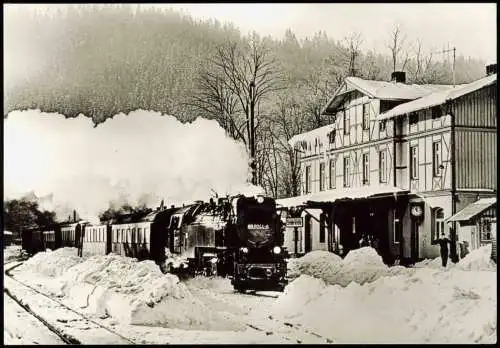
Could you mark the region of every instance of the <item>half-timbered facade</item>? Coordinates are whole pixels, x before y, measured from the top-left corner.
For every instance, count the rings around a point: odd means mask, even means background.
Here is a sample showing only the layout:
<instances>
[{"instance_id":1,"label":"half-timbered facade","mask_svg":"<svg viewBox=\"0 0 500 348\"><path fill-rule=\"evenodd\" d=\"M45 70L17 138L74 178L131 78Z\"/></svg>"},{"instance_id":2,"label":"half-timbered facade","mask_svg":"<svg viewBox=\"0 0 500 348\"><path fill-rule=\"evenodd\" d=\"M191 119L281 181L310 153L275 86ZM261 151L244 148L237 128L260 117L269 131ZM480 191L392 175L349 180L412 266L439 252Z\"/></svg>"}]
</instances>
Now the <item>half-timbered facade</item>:
<instances>
[{"instance_id":1,"label":"half-timbered facade","mask_svg":"<svg viewBox=\"0 0 500 348\"><path fill-rule=\"evenodd\" d=\"M343 253L359 246L358 241L365 233L376 237L381 253L389 263L396 258L417 260L421 258L438 256L439 250L430 243L440 231L450 232L444 220L479 197L491 195L496 188L496 82L496 74L470 84L453 87L448 85L410 85L400 81L370 81L352 77L347 78L324 108L323 113L335 116L332 124L293 137L289 143L301 154L302 196L279 200L283 206L300 206L321 211L324 225L311 223L307 217L300 237L303 245L314 245L307 239L320 239L320 231L327 230L323 243L317 244L318 248ZM394 73L396 79L401 77L401 73ZM304 253L315 249L303 248Z\"/></svg>"},{"instance_id":2,"label":"half-timbered facade","mask_svg":"<svg viewBox=\"0 0 500 348\"><path fill-rule=\"evenodd\" d=\"M496 74L492 74L475 82L446 91L438 92L401 105L380 115L379 121L392 119L396 124L396 148L396 168L397 186L410 191L409 202L410 208L406 211L403 221L403 234L404 246L402 250L403 256L414 260L439 256L439 248L430 243L443 231L457 242L461 241L457 230L461 227L454 224L445 224L444 220L478 199L496 195L496 92ZM422 216L411 215L411 208L418 205L422 208Z\"/></svg>"}]
</instances>

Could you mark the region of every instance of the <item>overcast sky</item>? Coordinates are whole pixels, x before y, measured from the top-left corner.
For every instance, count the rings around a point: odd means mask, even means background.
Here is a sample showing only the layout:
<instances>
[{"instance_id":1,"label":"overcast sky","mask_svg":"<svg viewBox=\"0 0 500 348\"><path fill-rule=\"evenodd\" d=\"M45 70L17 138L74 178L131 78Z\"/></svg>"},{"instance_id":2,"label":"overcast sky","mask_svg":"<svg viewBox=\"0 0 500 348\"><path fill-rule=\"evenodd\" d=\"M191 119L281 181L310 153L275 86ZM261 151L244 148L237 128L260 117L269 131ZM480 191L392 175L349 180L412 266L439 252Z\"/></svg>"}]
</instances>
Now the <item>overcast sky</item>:
<instances>
[{"instance_id":1,"label":"overcast sky","mask_svg":"<svg viewBox=\"0 0 500 348\"><path fill-rule=\"evenodd\" d=\"M339 40L353 32L360 32L364 39L363 49L388 50L385 46L390 30L394 23L399 23L411 42L420 37L428 50L441 50L448 45L457 47L457 55L471 56L486 59L487 63L496 62L496 3L484 4L471 3L453 4L448 3L434 4L425 3L403 4L340 4L336 3L256 4L166 4L162 5L190 13L193 17L202 19L215 18L222 22L227 21L233 22L244 33L254 30L263 35L271 35L282 38L288 27L300 38L311 35L320 30L326 31L328 36Z\"/></svg>"},{"instance_id":2,"label":"overcast sky","mask_svg":"<svg viewBox=\"0 0 500 348\"><path fill-rule=\"evenodd\" d=\"M485 59L487 64L496 62L496 3L490 3L437 3L390 4L384 3L367 4L343 3L299 3L291 4L262 3L234 4L219 3L177 4L143 4L139 6L157 6L174 9L188 13L196 19L204 19L215 18L222 22L232 22L244 35L253 29L262 35L270 35L281 39L288 27L300 38L310 37L320 30L325 31L329 37L340 40L351 33L360 32L363 39L362 50L372 49L381 53L389 53L386 46L392 26L397 23L406 35L408 42L413 42L418 38L422 39L424 51L440 51L449 46L455 46L459 55ZM65 4L9 4L4 6L4 16L8 18L9 10L23 8L52 8L72 6ZM4 33L4 35L14 35L16 33ZM134 8L138 5L131 4Z\"/></svg>"}]
</instances>

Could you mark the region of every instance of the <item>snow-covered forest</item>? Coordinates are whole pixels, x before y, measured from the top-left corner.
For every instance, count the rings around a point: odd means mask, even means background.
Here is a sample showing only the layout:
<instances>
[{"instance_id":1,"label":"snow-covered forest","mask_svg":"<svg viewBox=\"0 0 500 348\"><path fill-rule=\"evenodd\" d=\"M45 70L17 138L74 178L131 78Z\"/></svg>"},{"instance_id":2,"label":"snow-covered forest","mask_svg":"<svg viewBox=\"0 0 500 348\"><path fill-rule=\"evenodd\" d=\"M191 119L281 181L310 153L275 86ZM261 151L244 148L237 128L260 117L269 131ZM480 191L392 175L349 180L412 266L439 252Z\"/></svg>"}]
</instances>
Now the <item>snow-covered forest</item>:
<instances>
[{"instance_id":1,"label":"snow-covered forest","mask_svg":"<svg viewBox=\"0 0 500 348\"><path fill-rule=\"evenodd\" d=\"M292 136L330 122L321 115L322 107L342 80L349 75L388 81L393 70L405 70L408 83L452 83L451 62L431 51L419 37L410 37L395 23L392 31L386 33L387 50L378 52L360 50L363 34L353 33L347 37L327 36L324 31L310 37L299 41L290 29L279 39L240 32L235 26L214 21L197 21L187 15L164 9L152 8L139 10L129 5L103 6L70 6L64 11L49 12L37 11L12 11L5 19L5 29L18 32L15 38L21 53L39 57L43 63L26 66L24 72L14 75L9 67L16 64L15 53L5 58L4 117L12 110L39 109L44 112L57 112L71 118L81 114L91 117L97 125L113 115L138 109L151 110L172 115L182 121L191 121L200 116L218 121L231 137L248 144L249 132L247 121L251 102L255 105L256 156L258 181L272 197L284 197L298 194L300 177L297 160L287 143ZM456 84L470 82L483 76L486 61L462 56L457 52L455 75ZM253 80L257 86L253 95L249 86Z\"/></svg>"}]
</instances>

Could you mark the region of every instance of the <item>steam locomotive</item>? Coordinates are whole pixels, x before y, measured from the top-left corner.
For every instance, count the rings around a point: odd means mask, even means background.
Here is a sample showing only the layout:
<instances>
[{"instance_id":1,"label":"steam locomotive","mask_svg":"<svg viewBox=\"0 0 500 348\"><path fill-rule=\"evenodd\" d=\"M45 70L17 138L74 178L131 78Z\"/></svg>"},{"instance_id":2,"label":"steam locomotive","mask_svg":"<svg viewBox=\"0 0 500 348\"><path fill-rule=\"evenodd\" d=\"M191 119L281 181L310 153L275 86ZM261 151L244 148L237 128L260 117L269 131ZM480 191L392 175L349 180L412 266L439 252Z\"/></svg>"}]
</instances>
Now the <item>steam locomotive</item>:
<instances>
[{"instance_id":1,"label":"steam locomotive","mask_svg":"<svg viewBox=\"0 0 500 348\"><path fill-rule=\"evenodd\" d=\"M32 254L49 248L53 250L62 247L77 247L80 256L101 255L112 253L144 260L149 259L155 261L162 270L189 276L217 274L230 277L233 286L237 291L254 290L275 290L282 291L287 283L286 276L286 263L287 253L283 246L283 228L274 199L262 196L252 197L238 196L219 199L217 203L212 199L208 203L200 201L180 207L158 208L154 212L123 215L106 224L94 225L82 220L63 223L39 229L24 230L23 236L23 249ZM176 267L170 260L176 257L186 261Z\"/></svg>"}]
</instances>

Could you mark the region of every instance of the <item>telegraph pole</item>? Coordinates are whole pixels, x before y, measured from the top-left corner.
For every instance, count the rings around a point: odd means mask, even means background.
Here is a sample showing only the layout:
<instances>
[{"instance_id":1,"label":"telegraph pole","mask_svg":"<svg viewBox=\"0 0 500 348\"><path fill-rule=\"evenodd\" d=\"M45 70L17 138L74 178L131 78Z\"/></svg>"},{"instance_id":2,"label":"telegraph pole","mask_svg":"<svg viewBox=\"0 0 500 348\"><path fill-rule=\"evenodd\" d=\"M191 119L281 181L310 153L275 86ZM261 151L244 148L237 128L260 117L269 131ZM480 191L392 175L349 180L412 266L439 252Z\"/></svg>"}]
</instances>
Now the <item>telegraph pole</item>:
<instances>
[{"instance_id":1,"label":"telegraph pole","mask_svg":"<svg viewBox=\"0 0 500 348\"><path fill-rule=\"evenodd\" d=\"M443 49L442 51L436 52L434 53L441 53L443 54L453 52L453 58L452 71L453 87L457 86L456 85L455 78L455 71L456 53L456 47L451 47L453 48ZM449 60L449 56L448 54L448 58Z\"/></svg>"},{"instance_id":2,"label":"telegraph pole","mask_svg":"<svg viewBox=\"0 0 500 348\"><path fill-rule=\"evenodd\" d=\"M252 184L257 185L256 169L255 152L255 134L254 119L255 97L255 82L251 81L249 86L250 98L250 137L249 141L251 162L250 164L252 175Z\"/></svg>"}]
</instances>

